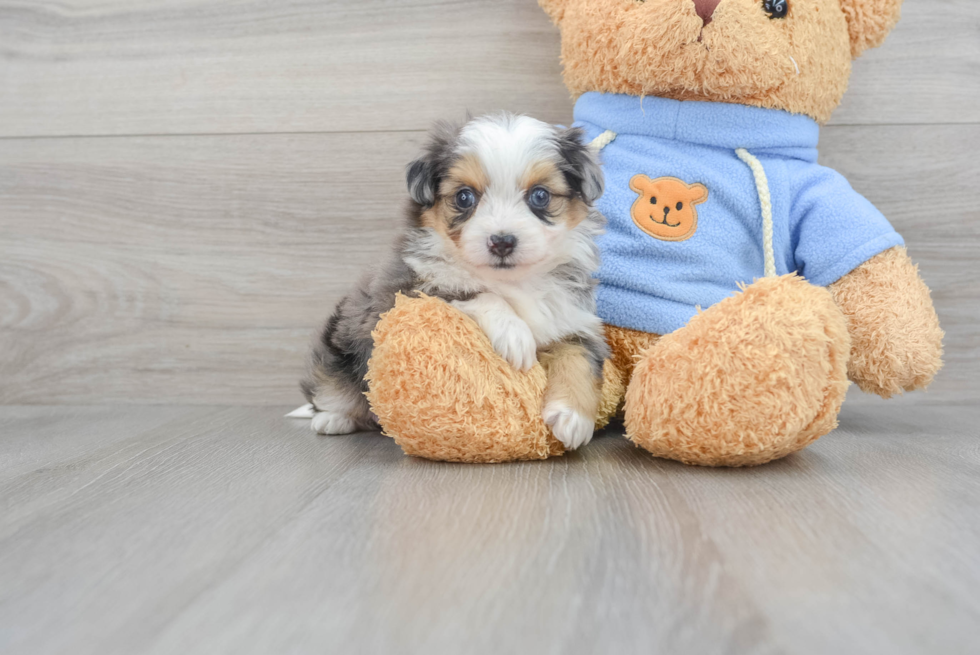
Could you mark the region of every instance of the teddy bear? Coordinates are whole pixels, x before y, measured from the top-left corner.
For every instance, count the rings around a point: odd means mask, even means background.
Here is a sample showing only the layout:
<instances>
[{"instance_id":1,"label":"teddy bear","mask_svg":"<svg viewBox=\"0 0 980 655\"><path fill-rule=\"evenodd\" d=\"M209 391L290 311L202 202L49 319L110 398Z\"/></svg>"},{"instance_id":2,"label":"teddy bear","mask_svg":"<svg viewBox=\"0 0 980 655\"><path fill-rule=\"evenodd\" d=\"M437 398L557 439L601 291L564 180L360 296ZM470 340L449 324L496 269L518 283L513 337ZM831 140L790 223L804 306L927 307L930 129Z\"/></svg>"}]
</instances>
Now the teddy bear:
<instances>
[{"instance_id":1,"label":"teddy bear","mask_svg":"<svg viewBox=\"0 0 980 655\"><path fill-rule=\"evenodd\" d=\"M942 365L942 331L927 288L899 235L877 209L834 171L817 165L818 134L846 91L853 58L882 43L899 19L901 0L538 0L561 32L564 81L575 99L575 121L601 155L607 190L596 206L609 223L600 245L597 302L613 357L606 365L597 428L621 413L627 438L653 455L695 465L736 467L762 464L798 451L835 428L849 382L884 397L927 387ZM383 428L409 454L439 460L478 462L542 459L564 452L539 417L545 378L539 365L522 374L501 361L474 323L438 299L403 297L378 325L369 373L369 400Z\"/></svg>"}]
</instances>

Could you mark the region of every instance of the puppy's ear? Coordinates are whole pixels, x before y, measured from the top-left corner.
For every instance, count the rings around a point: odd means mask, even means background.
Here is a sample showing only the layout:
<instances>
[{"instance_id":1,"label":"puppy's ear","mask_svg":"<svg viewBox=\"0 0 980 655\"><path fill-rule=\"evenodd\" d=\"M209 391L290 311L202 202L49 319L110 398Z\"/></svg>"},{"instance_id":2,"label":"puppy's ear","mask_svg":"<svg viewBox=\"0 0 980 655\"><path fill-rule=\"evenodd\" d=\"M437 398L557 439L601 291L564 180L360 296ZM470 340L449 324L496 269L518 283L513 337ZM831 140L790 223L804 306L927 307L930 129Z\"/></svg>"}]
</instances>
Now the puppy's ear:
<instances>
[{"instance_id":1,"label":"puppy's ear","mask_svg":"<svg viewBox=\"0 0 980 655\"><path fill-rule=\"evenodd\" d=\"M557 139L558 147L561 159L560 168L573 192L581 196L584 201L590 205L600 198L604 191L604 176L598 160L598 155L589 146L584 143L584 133L578 127L558 131Z\"/></svg>"},{"instance_id":2,"label":"puppy's ear","mask_svg":"<svg viewBox=\"0 0 980 655\"><path fill-rule=\"evenodd\" d=\"M538 3L541 7L549 16L556 25L560 23L564 15L565 10L570 1L571 0L538 0Z\"/></svg>"},{"instance_id":3,"label":"puppy's ear","mask_svg":"<svg viewBox=\"0 0 980 655\"><path fill-rule=\"evenodd\" d=\"M902 0L841 0L841 7L847 20L851 46L852 58L857 58L866 50L881 45L887 36L896 25L900 17Z\"/></svg>"},{"instance_id":4,"label":"puppy's ear","mask_svg":"<svg viewBox=\"0 0 980 655\"><path fill-rule=\"evenodd\" d=\"M423 155L408 166L406 178L409 193L413 201L424 207L431 207L436 201L440 183L452 164L460 129L458 125L440 121L432 130Z\"/></svg>"},{"instance_id":5,"label":"puppy's ear","mask_svg":"<svg viewBox=\"0 0 980 655\"><path fill-rule=\"evenodd\" d=\"M408 189L410 196L414 202L425 207L431 207L434 203L438 184L433 165L424 158L413 161L408 167L406 176Z\"/></svg>"}]
</instances>

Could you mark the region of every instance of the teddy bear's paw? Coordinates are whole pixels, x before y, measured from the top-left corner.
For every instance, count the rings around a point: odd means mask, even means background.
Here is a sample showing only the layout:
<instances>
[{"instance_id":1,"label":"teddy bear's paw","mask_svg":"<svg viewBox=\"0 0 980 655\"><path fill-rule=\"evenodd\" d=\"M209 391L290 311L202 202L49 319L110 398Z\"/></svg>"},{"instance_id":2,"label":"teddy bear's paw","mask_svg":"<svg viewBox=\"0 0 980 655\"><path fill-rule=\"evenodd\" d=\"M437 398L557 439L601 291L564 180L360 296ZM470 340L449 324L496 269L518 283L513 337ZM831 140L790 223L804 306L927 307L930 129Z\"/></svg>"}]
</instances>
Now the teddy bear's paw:
<instances>
[{"instance_id":1,"label":"teddy bear's paw","mask_svg":"<svg viewBox=\"0 0 980 655\"><path fill-rule=\"evenodd\" d=\"M846 374L850 345L845 318L826 289L815 287L798 276L762 279L693 318L688 325L662 338L638 361L626 395L626 436L655 455L692 464L715 466L744 466L761 464L799 450L837 426L837 415L848 385Z\"/></svg>"},{"instance_id":2,"label":"teddy bear's paw","mask_svg":"<svg viewBox=\"0 0 980 655\"><path fill-rule=\"evenodd\" d=\"M367 377L369 384L368 401L386 435L392 436L407 454L440 461L485 462L543 459L563 453L563 445L553 436L541 416L546 380L544 369L536 363L526 372L519 371L496 352L488 337L473 319L440 299L425 297L410 299L400 295L393 310L384 315L374 332L374 348Z\"/></svg>"},{"instance_id":3,"label":"teddy bear's paw","mask_svg":"<svg viewBox=\"0 0 980 655\"><path fill-rule=\"evenodd\" d=\"M896 247L875 256L830 286L829 290L847 318L852 345L848 375L863 391L887 398L897 394L927 387L942 366L943 334L928 288L904 248Z\"/></svg>"},{"instance_id":4,"label":"teddy bear's paw","mask_svg":"<svg viewBox=\"0 0 980 655\"><path fill-rule=\"evenodd\" d=\"M589 443L592 439L596 422L594 417L588 417L561 402L553 401L545 405L542 415L544 422L550 427L555 438L563 444L566 450L575 450Z\"/></svg>"},{"instance_id":5,"label":"teddy bear's paw","mask_svg":"<svg viewBox=\"0 0 980 655\"><path fill-rule=\"evenodd\" d=\"M338 435L355 433L358 429L357 423L350 417L346 415L334 412L325 411L316 413L311 420L311 427L314 432L323 435Z\"/></svg>"}]
</instances>

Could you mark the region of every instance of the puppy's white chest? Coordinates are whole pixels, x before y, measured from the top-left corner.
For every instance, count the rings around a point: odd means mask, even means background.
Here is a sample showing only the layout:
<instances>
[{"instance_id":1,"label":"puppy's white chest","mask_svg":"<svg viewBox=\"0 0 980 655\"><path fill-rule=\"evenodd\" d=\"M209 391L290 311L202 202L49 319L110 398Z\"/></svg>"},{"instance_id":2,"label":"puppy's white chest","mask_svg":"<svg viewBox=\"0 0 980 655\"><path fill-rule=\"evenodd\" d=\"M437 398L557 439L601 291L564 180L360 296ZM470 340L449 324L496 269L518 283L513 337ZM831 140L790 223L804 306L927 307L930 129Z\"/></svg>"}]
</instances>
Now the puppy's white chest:
<instances>
[{"instance_id":1,"label":"puppy's white chest","mask_svg":"<svg viewBox=\"0 0 980 655\"><path fill-rule=\"evenodd\" d=\"M502 290L501 294L519 317L527 323L539 347L547 345L573 334L594 330L599 324L599 319L592 314L577 306L571 294L566 290L555 285L530 286Z\"/></svg>"}]
</instances>

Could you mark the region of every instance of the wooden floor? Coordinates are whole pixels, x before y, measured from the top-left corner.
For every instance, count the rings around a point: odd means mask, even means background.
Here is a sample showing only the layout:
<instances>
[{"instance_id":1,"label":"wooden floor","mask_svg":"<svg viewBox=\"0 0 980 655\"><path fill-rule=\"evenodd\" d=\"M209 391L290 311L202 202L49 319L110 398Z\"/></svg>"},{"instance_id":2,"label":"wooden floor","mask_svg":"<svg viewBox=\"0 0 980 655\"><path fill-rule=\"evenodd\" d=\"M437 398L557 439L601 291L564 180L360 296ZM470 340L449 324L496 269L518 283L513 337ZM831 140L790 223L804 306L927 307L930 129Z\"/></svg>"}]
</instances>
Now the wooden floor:
<instances>
[{"instance_id":1,"label":"wooden floor","mask_svg":"<svg viewBox=\"0 0 980 655\"><path fill-rule=\"evenodd\" d=\"M379 435L321 438L302 422L282 418L284 407L10 407L0 407L0 652L5 654L260 653L976 653L980 628L980 407L845 406L841 428L802 453L760 469L707 471L654 459L609 430L581 452L548 462L492 466L447 465L406 458L392 441Z\"/></svg>"}]
</instances>

